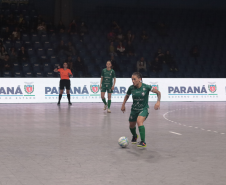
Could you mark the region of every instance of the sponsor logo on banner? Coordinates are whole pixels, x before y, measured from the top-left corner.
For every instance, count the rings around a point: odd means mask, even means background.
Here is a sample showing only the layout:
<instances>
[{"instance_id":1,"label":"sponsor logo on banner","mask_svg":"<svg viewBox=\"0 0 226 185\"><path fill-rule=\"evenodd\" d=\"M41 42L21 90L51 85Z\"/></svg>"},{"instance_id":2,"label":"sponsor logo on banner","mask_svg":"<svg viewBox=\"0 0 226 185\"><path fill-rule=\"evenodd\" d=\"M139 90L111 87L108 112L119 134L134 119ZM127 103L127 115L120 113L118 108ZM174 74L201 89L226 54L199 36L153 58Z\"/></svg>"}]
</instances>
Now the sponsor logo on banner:
<instances>
[{"instance_id":1,"label":"sponsor logo on banner","mask_svg":"<svg viewBox=\"0 0 226 185\"><path fill-rule=\"evenodd\" d=\"M217 86L215 82L208 82L208 87L205 86L207 85L197 86L168 86L168 92L169 98L191 98L189 97L196 98L218 98L217 90Z\"/></svg>"},{"instance_id":2,"label":"sponsor logo on banner","mask_svg":"<svg viewBox=\"0 0 226 185\"><path fill-rule=\"evenodd\" d=\"M34 91L34 86L33 84L32 86L33 82L25 82L26 85L24 85L24 89L27 94L32 94Z\"/></svg>"},{"instance_id":3,"label":"sponsor logo on banner","mask_svg":"<svg viewBox=\"0 0 226 185\"><path fill-rule=\"evenodd\" d=\"M91 86L90 84L90 89L92 93L97 94L99 92L100 88L98 84L100 83L98 82L90 82ZM91 94L91 96L92 96L92 95Z\"/></svg>"},{"instance_id":4,"label":"sponsor logo on banner","mask_svg":"<svg viewBox=\"0 0 226 185\"><path fill-rule=\"evenodd\" d=\"M217 90L216 82L209 82L208 88L211 93L215 93Z\"/></svg>"}]
</instances>

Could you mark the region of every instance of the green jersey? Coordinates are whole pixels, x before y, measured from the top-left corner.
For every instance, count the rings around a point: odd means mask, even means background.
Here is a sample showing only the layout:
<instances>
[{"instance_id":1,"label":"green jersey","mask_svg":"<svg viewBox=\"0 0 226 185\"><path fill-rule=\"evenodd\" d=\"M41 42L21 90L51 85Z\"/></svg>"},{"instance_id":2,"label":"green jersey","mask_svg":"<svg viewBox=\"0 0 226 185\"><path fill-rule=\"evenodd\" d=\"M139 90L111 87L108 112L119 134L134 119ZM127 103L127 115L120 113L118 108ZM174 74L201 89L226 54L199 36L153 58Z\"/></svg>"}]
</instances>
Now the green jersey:
<instances>
[{"instance_id":1,"label":"green jersey","mask_svg":"<svg viewBox=\"0 0 226 185\"><path fill-rule=\"evenodd\" d=\"M115 73L116 72L112 69L110 70L106 70L108 69L106 68L102 70L101 77L103 77L102 86L105 86L112 87L113 83L113 79L116 78Z\"/></svg>"},{"instance_id":2,"label":"green jersey","mask_svg":"<svg viewBox=\"0 0 226 185\"><path fill-rule=\"evenodd\" d=\"M131 95L132 93L133 102L132 106L132 110L139 111L140 111L146 108L149 108L148 101L149 97L149 93L152 89L152 87L153 86L149 85L142 83L141 87L139 88L134 87L136 86L131 85L129 88L127 92L127 95Z\"/></svg>"}]
</instances>

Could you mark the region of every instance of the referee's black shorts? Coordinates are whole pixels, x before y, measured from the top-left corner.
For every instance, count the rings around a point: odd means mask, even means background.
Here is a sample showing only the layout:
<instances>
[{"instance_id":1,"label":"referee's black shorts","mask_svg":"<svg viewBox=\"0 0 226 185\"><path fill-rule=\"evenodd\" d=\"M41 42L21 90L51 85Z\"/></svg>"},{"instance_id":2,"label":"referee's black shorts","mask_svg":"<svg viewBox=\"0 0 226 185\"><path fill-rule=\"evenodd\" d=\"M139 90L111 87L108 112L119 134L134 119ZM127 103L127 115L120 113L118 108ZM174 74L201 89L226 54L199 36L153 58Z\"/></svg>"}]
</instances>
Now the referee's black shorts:
<instances>
[{"instance_id":1,"label":"referee's black shorts","mask_svg":"<svg viewBox=\"0 0 226 185\"><path fill-rule=\"evenodd\" d=\"M70 90L70 80L60 80L60 89L63 90L64 88L65 86L67 90Z\"/></svg>"}]
</instances>

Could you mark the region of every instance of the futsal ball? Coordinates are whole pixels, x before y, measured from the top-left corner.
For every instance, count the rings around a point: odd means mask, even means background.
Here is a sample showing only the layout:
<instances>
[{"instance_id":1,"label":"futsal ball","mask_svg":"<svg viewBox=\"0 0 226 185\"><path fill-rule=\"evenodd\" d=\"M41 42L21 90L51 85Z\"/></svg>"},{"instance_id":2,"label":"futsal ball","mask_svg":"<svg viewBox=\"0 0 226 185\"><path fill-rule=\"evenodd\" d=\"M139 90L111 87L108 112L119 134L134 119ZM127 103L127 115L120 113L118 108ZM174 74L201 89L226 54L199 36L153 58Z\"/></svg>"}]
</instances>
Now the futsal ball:
<instances>
[{"instance_id":1,"label":"futsal ball","mask_svg":"<svg viewBox=\"0 0 226 185\"><path fill-rule=\"evenodd\" d=\"M124 137L120 137L118 141L118 144L123 148L127 147L129 143L128 138L123 136Z\"/></svg>"}]
</instances>

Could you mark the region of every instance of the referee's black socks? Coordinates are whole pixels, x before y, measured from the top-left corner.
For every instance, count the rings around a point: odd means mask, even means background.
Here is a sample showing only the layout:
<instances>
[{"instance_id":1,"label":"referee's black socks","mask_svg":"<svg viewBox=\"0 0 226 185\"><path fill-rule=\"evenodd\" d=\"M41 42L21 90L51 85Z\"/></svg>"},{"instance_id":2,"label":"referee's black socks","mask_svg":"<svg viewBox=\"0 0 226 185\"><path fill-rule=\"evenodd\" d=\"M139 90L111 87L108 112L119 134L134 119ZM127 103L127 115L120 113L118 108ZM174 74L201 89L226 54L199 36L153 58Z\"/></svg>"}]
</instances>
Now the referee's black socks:
<instances>
[{"instance_id":1,"label":"referee's black socks","mask_svg":"<svg viewBox=\"0 0 226 185\"><path fill-rule=\"evenodd\" d=\"M58 103L60 103L62 96L62 94L59 94L59 99Z\"/></svg>"},{"instance_id":2,"label":"referee's black socks","mask_svg":"<svg viewBox=\"0 0 226 185\"><path fill-rule=\"evenodd\" d=\"M68 101L70 104L70 94L67 94Z\"/></svg>"}]
</instances>

